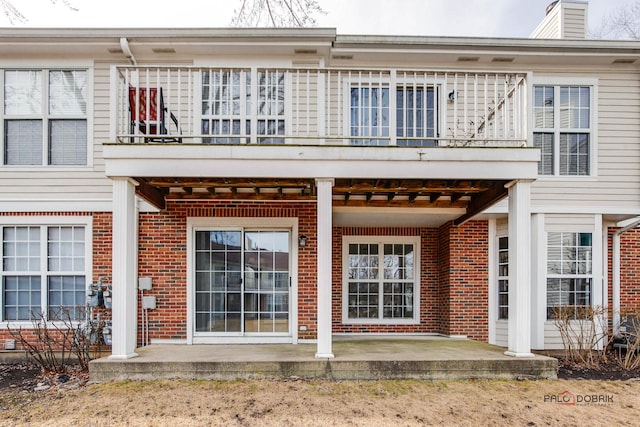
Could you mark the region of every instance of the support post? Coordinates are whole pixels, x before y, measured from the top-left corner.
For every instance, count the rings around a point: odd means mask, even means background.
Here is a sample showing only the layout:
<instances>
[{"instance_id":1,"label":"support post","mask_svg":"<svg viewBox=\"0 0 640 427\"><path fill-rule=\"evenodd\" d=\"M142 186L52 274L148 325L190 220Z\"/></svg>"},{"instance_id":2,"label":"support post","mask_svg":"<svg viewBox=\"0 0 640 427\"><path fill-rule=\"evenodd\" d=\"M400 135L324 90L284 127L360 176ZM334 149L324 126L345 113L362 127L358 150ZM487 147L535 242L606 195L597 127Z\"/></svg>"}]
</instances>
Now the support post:
<instances>
[{"instance_id":1,"label":"support post","mask_svg":"<svg viewBox=\"0 0 640 427\"><path fill-rule=\"evenodd\" d=\"M128 178L113 178L113 213L112 236L112 288L113 292L112 329L113 338L111 359L127 359L138 356L135 352L137 341L137 260L138 256L137 223L137 215L135 195L135 182Z\"/></svg>"},{"instance_id":2,"label":"support post","mask_svg":"<svg viewBox=\"0 0 640 427\"><path fill-rule=\"evenodd\" d=\"M332 345L332 309L331 305L332 297L332 190L334 179L316 179L317 201L317 313L317 349L316 358L333 358Z\"/></svg>"},{"instance_id":3,"label":"support post","mask_svg":"<svg viewBox=\"0 0 640 427\"><path fill-rule=\"evenodd\" d=\"M508 217L509 225L509 287L508 304L509 308L508 331L508 350L504 354L516 357L533 357L531 350L531 247L530 243L531 235L531 218L530 193L531 181L521 180L508 183L509 211Z\"/></svg>"}]
</instances>

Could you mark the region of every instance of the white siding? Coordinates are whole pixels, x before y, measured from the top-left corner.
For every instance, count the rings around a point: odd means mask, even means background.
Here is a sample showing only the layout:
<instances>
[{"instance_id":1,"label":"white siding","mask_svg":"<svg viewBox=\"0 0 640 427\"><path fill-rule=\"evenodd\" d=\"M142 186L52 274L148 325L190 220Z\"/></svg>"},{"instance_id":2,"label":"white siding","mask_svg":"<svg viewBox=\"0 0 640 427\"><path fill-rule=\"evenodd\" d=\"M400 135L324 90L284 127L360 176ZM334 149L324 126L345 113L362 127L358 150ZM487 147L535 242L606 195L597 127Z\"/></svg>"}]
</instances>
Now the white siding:
<instances>
[{"instance_id":1,"label":"white siding","mask_svg":"<svg viewBox=\"0 0 640 427\"><path fill-rule=\"evenodd\" d=\"M495 322L496 332L496 338L495 345L503 347L508 347L508 320L499 320Z\"/></svg>"},{"instance_id":2,"label":"white siding","mask_svg":"<svg viewBox=\"0 0 640 427\"><path fill-rule=\"evenodd\" d=\"M596 108L597 131L592 136L594 151L590 154L597 156L596 177L573 177L566 179L559 177L542 177L535 182L532 189L532 202L535 210L545 211L548 206L564 207L569 212L588 208L592 212L612 212L621 210L640 209L640 121L640 83L637 72L595 72L588 76L576 73L569 74L564 70L554 75L549 74L550 81L555 77L594 77L598 79L597 98L594 104Z\"/></svg>"},{"instance_id":3,"label":"white siding","mask_svg":"<svg viewBox=\"0 0 640 427\"><path fill-rule=\"evenodd\" d=\"M0 166L0 172L2 176L2 191L0 195L0 206L4 211L11 210L13 204L22 201L43 202L42 210L47 211L47 201L93 200L111 201L111 181L104 174L104 162L102 156L102 143L107 139L109 132L109 100L108 96L109 86L109 67L105 64L97 64L94 68L87 71L92 74L93 90L88 96L88 130L92 129L90 124L93 119L93 134L88 134L90 149L93 154L88 154L89 158L93 157L93 165L86 167L20 167ZM86 209L92 210L87 204Z\"/></svg>"},{"instance_id":4,"label":"white siding","mask_svg":"<svg viewBox=\"0 0 640 427\"><path fill-rule=\"evenodd\" d=\"M586 36L586 12L584 8L575 8L567 6L563 8L564 17L563 18L564 23L563 32L563 37L570 39L584 39Z\"/></svg>"},{"instance_id":5,"label":"white siding","mask_svg":"<svg viewBox=\"0 0 640 427\"><path fill-rule=\"evenodd\" d=\"M595 219L593 215L569 214L545 214L546 221L545 228L545 232L589 232L593 231L595 224Z\"/></svg>"},{"instance_id":6,"label":"white siding","mask_svg":"<svg viewBox=\"0 0 640 427\"><path fill-rule=\"evenodd\" d=\"M530 36L531 38L548 39L557 39L561 38L561 30L560 13L561 7L556 6L545 18Z\"/></svg>"}]
</instances>

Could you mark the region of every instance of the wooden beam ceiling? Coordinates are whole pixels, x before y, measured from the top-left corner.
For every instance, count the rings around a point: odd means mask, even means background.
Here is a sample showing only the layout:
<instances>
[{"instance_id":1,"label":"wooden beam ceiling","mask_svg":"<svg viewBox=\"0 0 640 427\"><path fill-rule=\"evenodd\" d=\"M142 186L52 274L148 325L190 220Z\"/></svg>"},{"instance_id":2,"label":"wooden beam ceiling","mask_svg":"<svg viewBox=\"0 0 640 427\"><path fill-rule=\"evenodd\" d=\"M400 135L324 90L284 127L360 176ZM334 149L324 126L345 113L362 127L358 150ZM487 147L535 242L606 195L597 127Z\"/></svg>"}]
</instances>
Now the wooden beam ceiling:
<instances>
[{"instance_id":1,"label":"wooden beam ceiling","mask_svg":"<svg viewBox=\"0 0 640 427\"><path fill-rule=\"evenodd\" d=\"M507 191L504 187L507 181L477 180L396 179L336 179L333 189L333 196L335 201L345 206L380 207L450 208L468 209L464 215L455 220L455 224L460 224L506 196ZM230 200L315 200L315 180L309 179L198 178L152 177L150 178L135 178L140 184L137 188L137 194L160 209L165 209L166 200L190 200L205 199Z\"/></svg>"}]
</instances>

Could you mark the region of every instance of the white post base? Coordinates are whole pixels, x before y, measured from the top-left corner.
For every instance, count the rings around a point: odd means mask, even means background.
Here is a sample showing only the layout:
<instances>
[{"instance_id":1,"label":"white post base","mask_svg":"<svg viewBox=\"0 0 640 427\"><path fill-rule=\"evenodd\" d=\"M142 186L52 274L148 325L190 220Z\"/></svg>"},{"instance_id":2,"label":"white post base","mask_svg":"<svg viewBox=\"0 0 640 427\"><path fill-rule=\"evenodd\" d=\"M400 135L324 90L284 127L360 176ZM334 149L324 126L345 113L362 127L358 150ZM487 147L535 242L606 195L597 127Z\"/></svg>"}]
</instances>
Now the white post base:
<instances>
[{"instance_id":1,"label":"white post base","mask_svg":"<svg viewBox=\"0 0 640 427\"><path fill-rule=\"evenodd\" d=\"M504 354L508 356L519 358L533 358L536 356L532 353L528 353L524 352L524 353L509 351L505 351Z\"/></svg>"},{"instance_id":2,"label":"white post base","mask_svg":"<svg viewBox=\"0 0 640 427\"><path fill-rule=\"evenodd\" d=\"M316 359L331 359L335 358L334 354L330 353L316 353L315 356Z\"/></svg>"},{"instance_id":3,"label":"white post base","mask_svg":"<svg viewBox=\"0 0 640 427\"><path fill-rule=\"evenodd\" d=\"M132 358L139 357L139 354L135 353L132 353L124 355L112 355L108 356L108 359L113 360L127 360Z\"/></svg>"}]
</instances>

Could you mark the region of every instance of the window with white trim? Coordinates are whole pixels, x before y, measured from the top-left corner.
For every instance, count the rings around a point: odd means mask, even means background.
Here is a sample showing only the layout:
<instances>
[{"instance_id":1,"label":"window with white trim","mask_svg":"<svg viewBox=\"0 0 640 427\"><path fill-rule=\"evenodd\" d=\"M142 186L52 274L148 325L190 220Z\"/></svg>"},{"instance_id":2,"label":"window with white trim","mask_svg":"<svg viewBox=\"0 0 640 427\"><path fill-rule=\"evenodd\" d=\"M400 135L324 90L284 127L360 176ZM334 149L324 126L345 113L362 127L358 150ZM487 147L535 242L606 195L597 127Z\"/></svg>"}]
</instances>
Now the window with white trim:
<instances>
[{"instance_id":1,"label":"window with white trim","mask_svg":"<svg viewBox=\"0 0 640 427\"><path fill-rule=\"evenodd\" d=\"M86 92L87 74L86 70L5 70L3 74L3 124L4 128L3 143L4 165L43 166L79 166L87 164L87 105Z\"/></svg>"},{"instance_id":2,"label":"window with white trim","mask_svg":"<svg viewBox=\"0 0 640 427\"><path fill-rule=\"evenodd\" d=\"M2 291L0 297L2 301L2 321L28 321L42 313L49 319L59 319L67 310L73 320L80 320L85 302L87 279L89 277L86 246L90 238L86 225L64 225L43 226L37 225L7 225L0 227L2 238Z\"/></svg>"},{"instance_id":3,"label":"window with white trim","mask_svg":"<svg viewBox=\"0 0 640 427\"><path fill-rule=\"evenodd\" d=\"M549 232L547 236L548 241L547 246L547 319L554 319L554 308L568 306L574 310L574 317L579 317L580 309L592 305L593 266L592 259L592 233L570 232Z\"/></svg>"},{"instance_id":4,"label":"window with white trim","mask_svg":"<svg viewBox=\"0 0 640 427\"><path fill-rule=\"evenodd\" d=\"M343 293L343 320L347 323L414 323L419 321L418 299L419 291L419 238L375 237L370 238L345 236L343 243L344 276Z\"/></svg>"},{"instance_id":5,"label":"window with white trim","mask_svg":"<svg viewBox=\"0 0 640 427\"><path fill-rule=\"evenodd\" d=\"M508 303L509 273L508 274L509 265L508 254L509 256L508 243L508 236L498 237L498 315L498 319L508 319L508 310L509 308Z\"/></svg>"},{"instance_id":6,"label":"window with white trim","mask_svg":"<svg viewBox=\"0 0 640 427\"><path fill-rule=\"evenodd\" d=\"M217 136L203 139L204 143L249 143L251 135L255 132L259 144L283 144L285 132L285 72L276 70L263 70L255 71L240 69L236 70L220 69L211 69L202 73L202 135L215 135ZM255 82L256 100L252 100L252 77ZM252 117L254 117L256 130L252 131Z\"/></svg>"},{"instance_id":7,"label":"window with white trim","mask_svg":"<svg viewBox=\"0 0 640 427\"><path fill-rule=\"evenodd\" d=\"M541 149L541 159L539 163L538 173L542 175L561 176L585 176L591 174L592 139L592 86L572 86L568 85L546 86L534 86L534 123L533 142L534 146Z\"/></svg>"}]
</instances>

